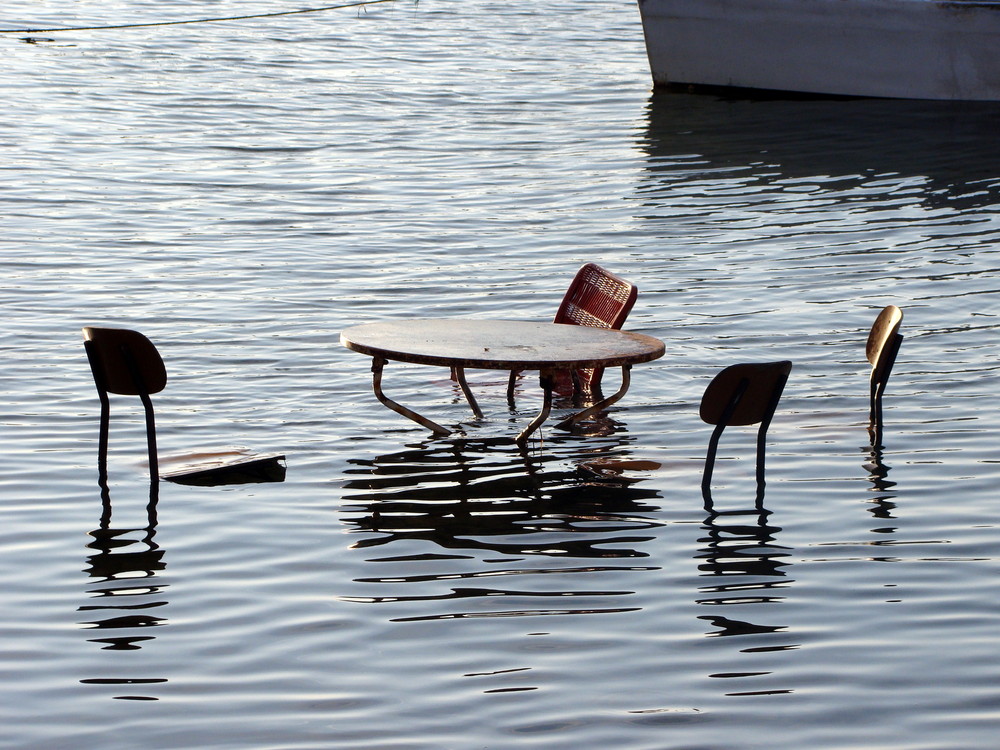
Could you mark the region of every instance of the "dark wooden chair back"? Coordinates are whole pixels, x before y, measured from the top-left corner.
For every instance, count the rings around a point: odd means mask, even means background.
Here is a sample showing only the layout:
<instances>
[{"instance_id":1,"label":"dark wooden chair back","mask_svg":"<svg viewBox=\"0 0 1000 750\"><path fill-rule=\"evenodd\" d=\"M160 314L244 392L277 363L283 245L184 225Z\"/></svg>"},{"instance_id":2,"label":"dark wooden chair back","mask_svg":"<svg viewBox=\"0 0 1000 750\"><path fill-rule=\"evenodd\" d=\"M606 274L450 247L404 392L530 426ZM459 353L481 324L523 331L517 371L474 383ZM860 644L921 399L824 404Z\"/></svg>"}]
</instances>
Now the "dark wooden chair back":
<instances>
[{"instance_id":1,"label":"dark wooden chair back","mask_svg":"<svg viewBox=\"0 0 1000 750\"><path fill-rule=\"evenodd\" d=\"M85 343L97 387L111 393L125 395L153 394L163 390L167 380L165 365L156 348L148 338L134 330L110 328L85 327L83 331Z\"/></svg>"},{"instance_id":2,"label":"dark wooden chair back","mask_svg":"<svg viewBox=\"0 0 1000 750\"><path fill-rule=\"evenodd\" d=\"M708 446L702 484L702 492L708 509L711 505L711 482L720 436L728 425L747 425L760 424L757 437L757 455L756 474L758 503L762 499L764 483L764 458L766 433L792 368L790 360L765 363L749 363L732 365L719 372L710 383L703 396L700 407L700 416L706 423L716 425Z\"/></svg>"},{"instance_id":3,"label":"dark wooden chair back","mask_svg":"<svg viewBox=\"0 0 1000 750\"><path fill-rule=\"evenodd\" d=\"M159 477L155 429L155 419L150 394L162 391L166 385L167 377L165 366L155 346L142 333L126 329L85 327L83 331L85 347L101 404L99 447L99 476L101 482L106 482L110 404L107 393L140 396L145 412L147 443L151 481L155 485Z\"/></svg>"}]
</instances>

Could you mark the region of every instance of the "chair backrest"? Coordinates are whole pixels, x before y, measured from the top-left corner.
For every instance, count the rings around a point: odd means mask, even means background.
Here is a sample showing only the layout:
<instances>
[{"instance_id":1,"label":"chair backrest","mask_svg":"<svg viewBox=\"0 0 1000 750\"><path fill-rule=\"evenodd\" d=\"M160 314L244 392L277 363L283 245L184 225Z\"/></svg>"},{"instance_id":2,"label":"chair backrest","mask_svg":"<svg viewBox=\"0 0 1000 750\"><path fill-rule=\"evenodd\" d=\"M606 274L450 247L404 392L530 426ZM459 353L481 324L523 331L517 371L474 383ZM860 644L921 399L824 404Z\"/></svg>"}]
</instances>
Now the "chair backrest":
<instances>
[{"instance_id":1,"label":"chair backrest","mask_svg":"<svg viewBox=\"0 0 1000 750\"><path fill-rule=\"evenodd\" d=\"M636 301L638 290L634 284L610 272L594 263L587 263L578 270L562 301L552 322L563 324L572 324L609 329L620 329ZM581 389L592 391L599 386L603 375L603 368L576 370L575 379ZM556 388L561 391L577 387L567 378L560 378Z\"/></svg>"},{"instance_id":2,"label":"chair backrest","mask_svg":"<svg viewBox=\"0 0 1000 750\"><path fill-rule=\"evenodd\" d=\"M751 425L771 419L792 367L791 361L737 364L727 367L717 374L706 389L700 405L700 416L704 422L714 425Z\"/></svg>"},{"instance_id":3,"label":"chair backrest","mask_svg":"<svg viewBox=\"0 0 1000 750\"><path fill-rule=\"evenodd\" d=\"M122 395L147 395L162 391L166 385L167 377L165 366L157 350L150 340L137 331L112 328L84 327L83 333L95 382L99 390Z\"/></svg>"},{"instance_id":4,"label":"chair backrest","mask_svg":"<svg viewBox=\"0 0 1000 750\"><path fill-rule=\"evenodd\" d=\"M764 450L766 433L792 368L790 360L777 362L736 364L725 368L715 376L706 389L700 405L700 415L703 421L716 426L710 439L702 482L702 491L706 509L711 510L712 504L710 487L719 440L724 429L730 425L749 425L760 423L757 436L756 466L757 494L758 505L762 500L764 484Z\"/></svg>"},{"instance_id":5,"label":"chair backrest","mask_svg":"<svg viewBox=\"0 0 1000 750\"><path fill-rule=\"evenodd\" d=\"M580 268L564 296L553 322L612 329L620 329L635 303L638 291L635 285L593 263L588 263Z\"/></svg>"},{"instance_id":6,"label":"chair backrest","mask_svg":"<svg viewBox=\"0 0 1000 750\"><path fill-rule=\"evenodd\" d=\"M902 310L894 305L889 305L882 310L876 319L871 329L866 346L866 358L872 366L872 383L884 383L888 378L896 358L902 337L898 332L903 318Z\"/></svg>"}]
</instances>

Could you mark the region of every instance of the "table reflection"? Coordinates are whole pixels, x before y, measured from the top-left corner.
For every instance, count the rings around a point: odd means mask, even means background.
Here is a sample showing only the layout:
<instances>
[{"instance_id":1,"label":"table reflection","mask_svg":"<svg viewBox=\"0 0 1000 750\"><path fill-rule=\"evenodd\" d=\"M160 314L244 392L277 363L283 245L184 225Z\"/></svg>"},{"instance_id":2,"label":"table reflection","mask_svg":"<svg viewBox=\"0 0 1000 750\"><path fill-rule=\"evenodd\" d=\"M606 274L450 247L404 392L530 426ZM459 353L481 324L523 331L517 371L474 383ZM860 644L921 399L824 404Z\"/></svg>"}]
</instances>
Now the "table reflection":
<instances>
[{"instance_id":1,"label":"table reflection","mask_svg":"<svg viewBox=\"0 0 1000 750\"><path fill-rule=\"evenodd\" d=\"M393 605L394 621L494 616L603 613L635 610L607 599L633 595L631 572L655 569L634 562L649 555L641 548L654 538L656 490L591 482L567 456L511 451L508 441L437 440L371 459L355 459L346 486L344 523L358 536L354 549L386 552L370 559L372 575L354 580L362 592L376 584L378 590L344 599ZM559 607L539 606L546 597L559 597ZM399 605L416 602L437 602L430 608Z\"/></svg>"}]
</instances>

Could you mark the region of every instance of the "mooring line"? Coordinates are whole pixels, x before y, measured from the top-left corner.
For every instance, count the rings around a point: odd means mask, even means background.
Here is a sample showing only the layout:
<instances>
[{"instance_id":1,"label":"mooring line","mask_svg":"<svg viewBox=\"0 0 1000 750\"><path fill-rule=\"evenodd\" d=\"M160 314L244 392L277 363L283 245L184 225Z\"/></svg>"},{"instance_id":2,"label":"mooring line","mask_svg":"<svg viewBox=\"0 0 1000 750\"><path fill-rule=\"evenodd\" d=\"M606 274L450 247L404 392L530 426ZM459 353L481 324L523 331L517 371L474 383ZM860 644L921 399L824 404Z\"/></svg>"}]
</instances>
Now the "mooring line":
<instances>
[{"instance_id":1,"label":"mooring line","mask_svg":"<svg viewBox=\"0 0 1000 750\"><path fill-rule=\"evenodd\" d=\"M263 18L320 12L392 2L396 2L400 0L358 0L354 2L350 2L327 6L295 10L235 16L142 23L95 26L52 28L44 28L0 29L0 33L50 33L72 31L114 30L203 23L231 21Z\"/></svg>"}]
</instances>

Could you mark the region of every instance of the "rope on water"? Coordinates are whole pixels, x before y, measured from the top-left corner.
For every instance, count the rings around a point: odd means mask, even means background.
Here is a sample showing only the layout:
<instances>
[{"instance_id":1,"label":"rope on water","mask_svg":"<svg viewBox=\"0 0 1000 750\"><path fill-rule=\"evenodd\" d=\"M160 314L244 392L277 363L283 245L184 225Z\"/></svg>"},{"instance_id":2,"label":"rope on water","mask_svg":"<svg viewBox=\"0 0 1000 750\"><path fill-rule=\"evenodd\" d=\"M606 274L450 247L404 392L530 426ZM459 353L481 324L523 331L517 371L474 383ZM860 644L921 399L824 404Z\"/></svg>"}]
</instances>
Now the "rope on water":
<instances>
[{"instance_id":1,"label":"rope on water","mask_svg":"<svg viewBox=\"0 0 1000 750\"><path fill-rule=\"evenodd\" d=\"M357 0L359 1L313 8L236 16L142 23L95 26L55 28L44 28L0 29L0 33L16 33L20 34L47 33L74 31L112 30L153 27L203 23L232 21L265 18L298 14L315 13L339 9L364 6L399 1L397 0Z\"/></svg>"}]
</instances>

